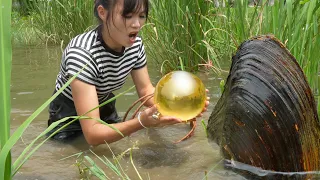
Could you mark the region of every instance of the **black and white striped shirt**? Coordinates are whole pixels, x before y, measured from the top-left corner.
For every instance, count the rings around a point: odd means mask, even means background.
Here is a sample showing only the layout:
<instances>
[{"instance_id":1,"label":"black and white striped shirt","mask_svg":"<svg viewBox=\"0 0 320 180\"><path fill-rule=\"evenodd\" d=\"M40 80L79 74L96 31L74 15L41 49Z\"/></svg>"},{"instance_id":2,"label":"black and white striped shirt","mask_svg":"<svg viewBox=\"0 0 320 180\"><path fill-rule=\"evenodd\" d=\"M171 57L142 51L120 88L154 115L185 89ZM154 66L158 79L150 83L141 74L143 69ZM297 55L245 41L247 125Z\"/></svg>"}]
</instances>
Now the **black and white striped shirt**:
<instances>
[{"instance_id":1,"label":"black and white striped shirt","mask_svg":"<svg viewBox=\"0 0 320 180\"><path fill-rule=\"evenodd\" d=\"M104 102L109 93L122 87L129 73L134 70L144 67L146 64L146 57L141 37L136 37L136 42L130 47L124 48L122 52L117 52L109 48L103 41L100 31L100 27L95 28L97 29L79 35L72 39L64 51L62 58L61 66L56 81L56 90L58 90L67 82L69 78L76 74L86 65L88 66L76 77L80 80L89 84L95 85L96 87L99 103ZM70 84L62 93L71 100L73 101Z\"/></svg>"}]
</instances>

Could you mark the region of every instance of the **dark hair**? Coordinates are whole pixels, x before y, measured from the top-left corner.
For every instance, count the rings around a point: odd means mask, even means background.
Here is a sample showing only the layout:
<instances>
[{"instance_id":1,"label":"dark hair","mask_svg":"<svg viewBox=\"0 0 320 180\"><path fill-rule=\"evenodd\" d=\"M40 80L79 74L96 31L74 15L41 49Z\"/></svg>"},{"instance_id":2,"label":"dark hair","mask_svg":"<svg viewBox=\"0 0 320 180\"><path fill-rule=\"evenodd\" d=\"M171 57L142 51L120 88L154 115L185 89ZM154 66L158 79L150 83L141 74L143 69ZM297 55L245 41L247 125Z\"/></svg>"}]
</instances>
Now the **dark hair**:
<instances>
[{"instance_id":1,"label":"dark hair","mask_svg":"<svg viewBox=\"0 0 320 180\"><path fill-rule=\"evenodd\" d=\"M129 14L138 12L143 8L146 15L146 17L148 17L149 5L149 0L122 0L124 1L123 5L123 9L122 16L124 17ZM95 0L94 3L95 3L94 10L94 14L98 19L101 23L101 20L98 14L98 13L97 9L99 5L102 5L108 12L107 21L110 17L111 12L112 14L113 9L117 3L118 0Z\"/></svg>"}]
</instances>

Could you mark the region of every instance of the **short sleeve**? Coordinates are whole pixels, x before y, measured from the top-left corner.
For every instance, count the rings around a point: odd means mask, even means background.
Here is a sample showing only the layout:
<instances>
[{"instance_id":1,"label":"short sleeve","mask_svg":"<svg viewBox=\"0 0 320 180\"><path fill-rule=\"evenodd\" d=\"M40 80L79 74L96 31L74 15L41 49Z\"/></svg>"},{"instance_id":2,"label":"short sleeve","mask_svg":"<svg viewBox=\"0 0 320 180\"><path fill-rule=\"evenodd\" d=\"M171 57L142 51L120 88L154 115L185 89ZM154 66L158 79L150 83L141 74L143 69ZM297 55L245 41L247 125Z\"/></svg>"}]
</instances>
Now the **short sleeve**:
<instances>
[{"instance_id":1,"label":"short sleeve","mask_svg":"<svg viewBox=\"0 0 320 180\"><path fill-rule=\"evenodd\" d=\"M136 62L133 68L135 70L139 69L143 67L147 64L146 59L145 49L143 44L141 41L141 45L138 52L138 57Z\"/></svg>"},{"instance_id":2,"label":"short sleeve","mask_svg":"<svg viewBox=\"0 0 320 180\"><path fill-rule=\"evenodd\" d=\"M67 76L71 77L80 72L80 74L76 78L84 82L92 85L96 85L97 84L98 72L98 67L94 61L91 54L85 50L81 48L80 48L73 47L69 49L65 55L65 71Z\"/></svg>"}]
</instances>

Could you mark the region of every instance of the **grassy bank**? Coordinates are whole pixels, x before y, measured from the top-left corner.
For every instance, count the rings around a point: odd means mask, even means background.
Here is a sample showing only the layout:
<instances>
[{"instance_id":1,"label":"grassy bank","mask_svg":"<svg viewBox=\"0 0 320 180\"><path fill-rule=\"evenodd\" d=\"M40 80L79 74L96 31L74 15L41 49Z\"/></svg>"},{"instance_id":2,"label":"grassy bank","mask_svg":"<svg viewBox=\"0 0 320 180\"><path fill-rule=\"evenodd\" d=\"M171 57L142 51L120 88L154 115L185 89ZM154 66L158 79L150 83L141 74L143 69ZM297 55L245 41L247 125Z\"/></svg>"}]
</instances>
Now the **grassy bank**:
<instances>
[{"instance_id":1,"label":"grassy bank","mask_svg":"<svg viewBox=\"0 0 320 180\"><path fill-rule=\"evenodd\" d=\"M234 4L219 8L213 7L211 2L201 0L189 2L174 0L169 2L157 0L153 0L152 5L157 8L152 11L151 15L150 22L145 29L145 36L148 49L152 59L158 62L164 70L170 71L179 68L179 60L182 59L185 65L187 70L195 71L199 70L199 63L214 70L219 69L222 62L226 60L230 60L238 45L245 40L254 36L266 34L272 34L282 42L296 58L303 70L314 93L317 94L320 87L318 80L320 50L320 37L319 30L320 14L320 1L310 0L301 1L287 0L285 4L283 0L277 1L270 7L268 0L262 0L261 6L248 7L248 0L243 0L235 1Z\"/></svg>"},{"instance_id":2,"label":"grassy bank","mask_svg":"<svg viewBox=\"0 0 320 180\"><path fill-rule=\"evenodd\" d=\"M206 65L214 70L218 69L214 67L219 67L219 56L221 56L221 49L229 48L229 43L224 43L221 39L227 35L224 31L215 26L216 16L215 18L216 9L213 8L213 3L205 0L191 1L180 0L166 1L155 0L151 1L151 5L154 9L151 11L150 22L144 29L144 36L151 58L161 65L164 73L176 69L180 69L180 62L181 60L186 70L195 72L199 70L199 64ZM214 33L217 33L219 37L214 39ZM214 64L217 66L210 66Z\"/></svg>"},{"instance_id":3,"label":"grassy bank","mask_svg":"<svg viewBox=\"0 0 320 180\"><path fill-rule=\"evenodd\" d=\"M25 42L28 44L55 44L64 45L69 42L71 38L86 31L91 29L92 27L96 25L96 20L93 14L93 9L94 5L92 1L78 0L53 0L51 1L37 1L28 8L23 8L28 10L28 12L23 12L17 10L20 8L16 8L15 15L17 16L13 16L13 24L12 22L14 37L13 35L14 42L21 43ZM18 34L20 32L32 32L25 37ZM35 37L38 39L36 43L33 41ZM24 2L28 0L20 0ZM21 5L28 4L26 3Z\"/></svg>"},{"instance_id":4,"label":"grassy bank","mask_svg":"<svg viewBox=\"0 0 320 180\"><path fill-rule=\"evenodd\" d=\"M232 5L227 4L223 7L215 7L211 1L203 0L192 1L176 0L168 1L150 0L152 10L148 22L143 29L143 35L150 60L155 61L160 66L159 70L164 73L181 68L181 62L186 70L196 72L202 70L212 71L219 73L222 63L230 60L238 45L245 40L253 36L265 34L272 34L286 45L290 52L295 56L305 73L314 93L317 94L320 87L318 80L320 47L319 23L320 19L319 1L313 0L296 1L292 0L282 1L275 1L271 7L268 0L262 0L261 6L249 7L248 0L235 1ZM93 14L93 5L92 1L76 0L69 1L65 0L39 1L33 5L28 15L21 18L13 17L13 36L16 42L23 42L35 44L37 40L41 43L51 43L65 45L73 37L92 28L96 24Z\"/></svg>"}]
</instances>

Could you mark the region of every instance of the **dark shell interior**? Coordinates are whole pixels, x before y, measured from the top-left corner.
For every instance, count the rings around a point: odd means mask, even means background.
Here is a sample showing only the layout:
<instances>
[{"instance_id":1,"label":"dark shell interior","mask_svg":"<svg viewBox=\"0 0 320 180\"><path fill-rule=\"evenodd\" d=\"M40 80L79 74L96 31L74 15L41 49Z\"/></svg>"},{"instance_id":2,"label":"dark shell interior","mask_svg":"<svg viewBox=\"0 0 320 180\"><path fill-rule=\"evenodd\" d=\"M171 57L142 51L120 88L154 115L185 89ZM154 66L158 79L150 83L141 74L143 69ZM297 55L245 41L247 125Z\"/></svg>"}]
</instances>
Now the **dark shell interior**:
<instances>
[{"instance_id":1,"label":"dark shell interior","mask_svg":"<svg viewBox=\"0 0 320 180\"><path fill-rule=\"evenodd\" d=\"M243 42L232 59L232 63L223 93L209 119L208 124L208 129L209 139L213 140L220 145L223 156L227 159L266 170L282 172L295 172L316 171L320 171L320 127L314 98L307 82L304 74L296 60L284 46L284 45L274 38L270 36L259 36Z\"/></svg>"}]
</instances>

